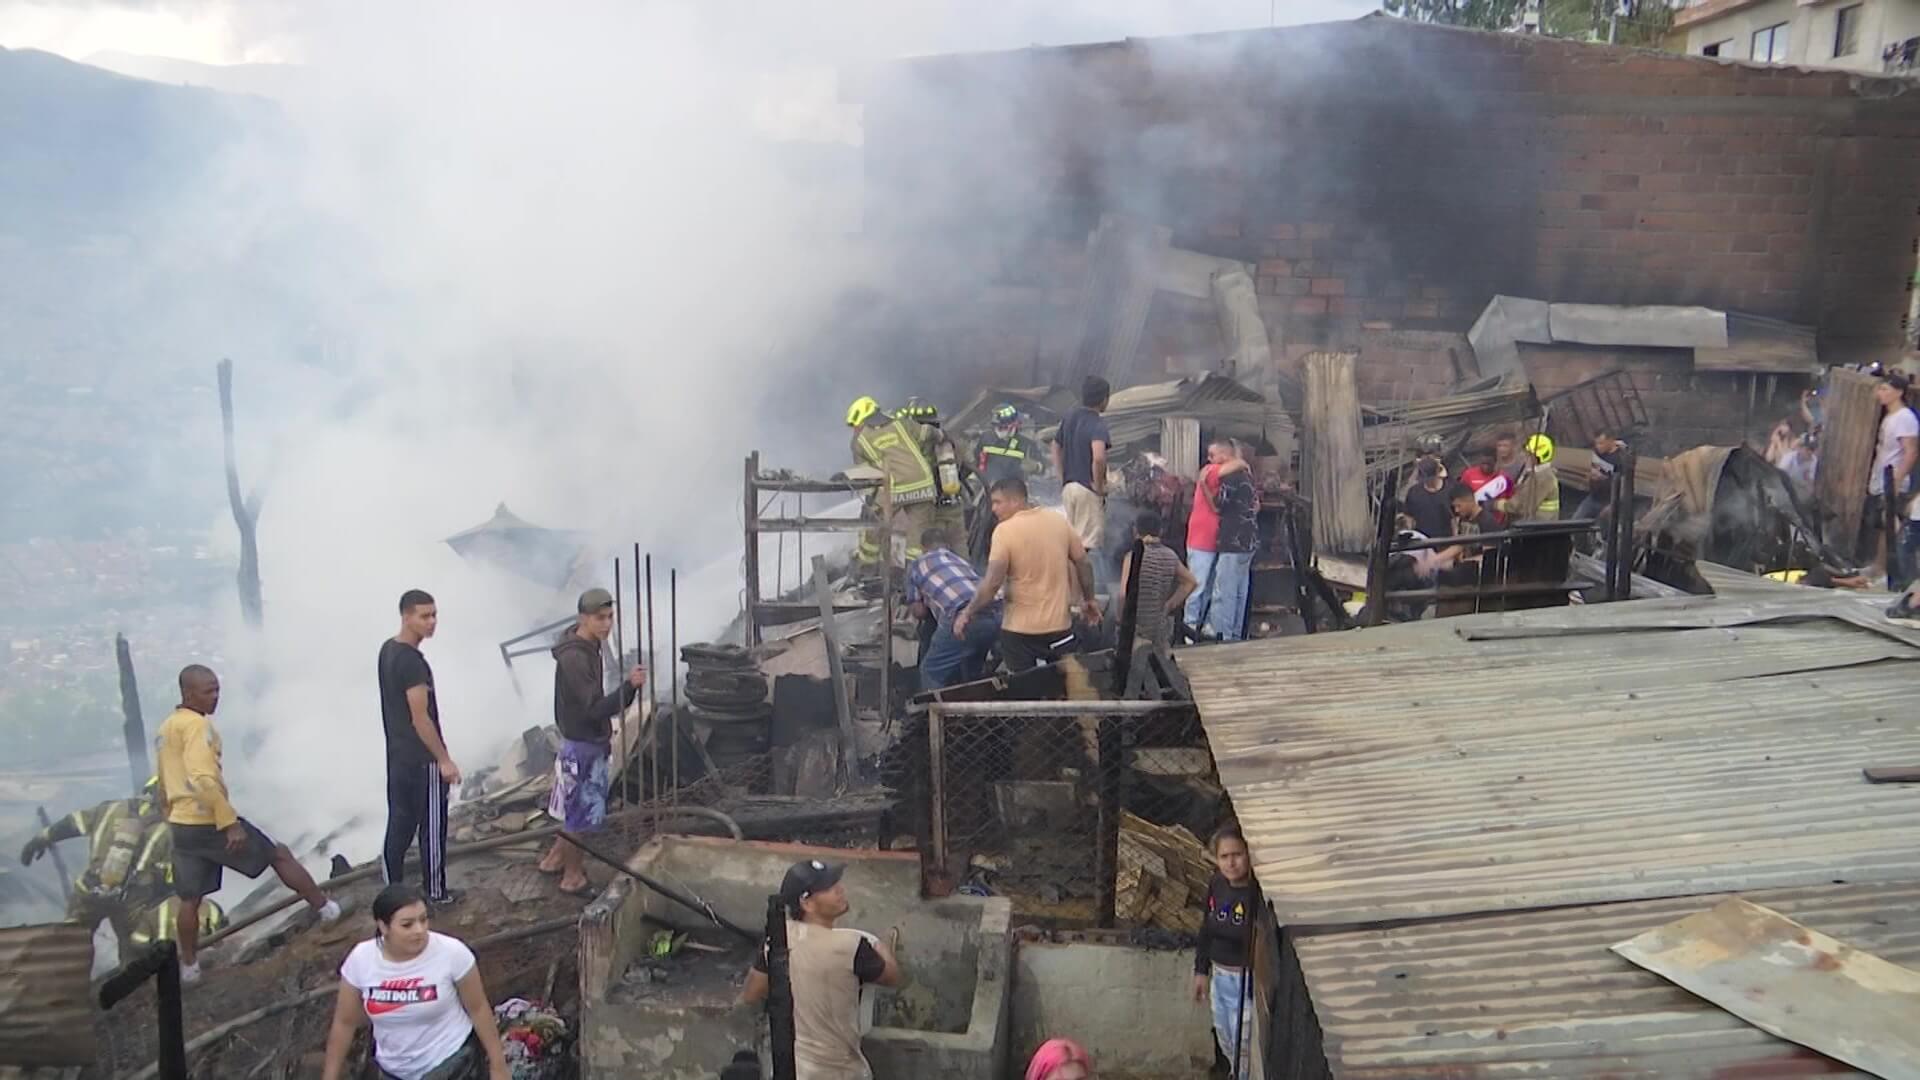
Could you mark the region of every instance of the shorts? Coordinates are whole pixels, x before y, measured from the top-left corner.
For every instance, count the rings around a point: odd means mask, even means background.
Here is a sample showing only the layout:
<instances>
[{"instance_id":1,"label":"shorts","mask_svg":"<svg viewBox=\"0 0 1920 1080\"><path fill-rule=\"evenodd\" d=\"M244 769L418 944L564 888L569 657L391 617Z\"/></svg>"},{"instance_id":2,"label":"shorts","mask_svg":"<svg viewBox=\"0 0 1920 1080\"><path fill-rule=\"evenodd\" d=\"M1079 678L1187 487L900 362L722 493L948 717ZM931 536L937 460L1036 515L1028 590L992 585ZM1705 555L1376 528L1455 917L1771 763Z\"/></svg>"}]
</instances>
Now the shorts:
<instances>
[{"instance_id":1,"label":"shorts","mask_svg":"<svg viewBox=\"0 0 1920 1080\"><path fill-rule=\"evenodd\" d=\"M1099 552L1103 541L1106 512L1105 499L1089 488L1076 482L1066 484L1062 490L1063 507L1071 526L1088 552Z\"/></svg>"},{"instance_id":2,"label":"shorts","mask_svg":"<svg viewBox=\"0 0 1920 1080\"><path fill-rule=\"evenodd\" d=\"M172 862L175 894L183 899L198 900L218 891L222 884L223 868L232 869L250 879L258 878L272 863L277 843L243 817L236 822L246 830L247 840L239 852L229 851L223 830L213 825L195 825L169 824L173 847Z\"/></svg>"},{"instance_id":3,"label":"shorts","mask_svg":"<svg viewBox=\"0 0 1920 1080\"><path fill-rule=\"evenodd\" d=\"M1071 628L1040 634L1028 634L1007 630L1002 627L999 637L999 645L1002 661L1008 671L1017 674L1031 669L1040 664L1053 663L1076 650L1076 634Z\"/></svg>"},{"instance_id":4,"label":"shorts","mask_svg":"<svg viewBox=\"0 0 1920 1080\"><path fill-rule=\"evenodd\" d=\"M611 750L608 744L563 739L555 765L554 783L548 809L549 815L563 822L567 832L582 833L596 831L604 824L610 781L608 764Z\"/></svg>"}]
</instances>

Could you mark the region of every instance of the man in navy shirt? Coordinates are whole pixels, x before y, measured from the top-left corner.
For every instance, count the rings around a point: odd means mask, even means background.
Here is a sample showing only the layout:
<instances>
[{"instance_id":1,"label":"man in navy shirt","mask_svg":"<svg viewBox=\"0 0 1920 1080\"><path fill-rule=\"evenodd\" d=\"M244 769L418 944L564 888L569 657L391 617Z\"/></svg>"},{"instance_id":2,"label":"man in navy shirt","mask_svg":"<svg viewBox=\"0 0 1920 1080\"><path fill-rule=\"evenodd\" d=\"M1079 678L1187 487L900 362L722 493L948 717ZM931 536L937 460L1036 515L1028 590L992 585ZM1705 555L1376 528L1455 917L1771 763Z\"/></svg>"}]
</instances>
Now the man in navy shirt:
<instances>
[{"instance_id":1,"label":"man in navy shirt","mask_svg":"<svg viewBox=\"0 0 1920 1080\"><path fill-rule=\"evenodd\" d=\"M1081 388L1083 405L1070 413L1059 426L1053 444L1054 467L1063 482L1062 499L1067 516L1088 553L1099 553L1104 535L1107 465L1110 436L1107 424L1102 415L1109 403L1110 387L1106 379L1089 375Z\"/></svg>"}]
</instances>

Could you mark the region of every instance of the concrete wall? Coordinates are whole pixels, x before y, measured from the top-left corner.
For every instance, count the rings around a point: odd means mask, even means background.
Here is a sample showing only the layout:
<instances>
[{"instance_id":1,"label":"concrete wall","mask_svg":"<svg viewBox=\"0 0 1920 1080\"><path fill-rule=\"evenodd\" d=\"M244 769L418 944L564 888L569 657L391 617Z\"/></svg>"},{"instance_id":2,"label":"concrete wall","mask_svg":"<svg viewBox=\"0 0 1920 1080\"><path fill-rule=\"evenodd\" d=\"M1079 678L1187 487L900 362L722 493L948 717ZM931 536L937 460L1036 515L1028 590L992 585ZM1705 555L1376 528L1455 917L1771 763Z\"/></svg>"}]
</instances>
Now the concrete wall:
<instances>
[{"instance_id":1,"label":"concrete wall","mask_svg":"<svg viewBox=\"0 0 1920 1080\"><path fill-rule=\"evenodd\" d=\"M1175 246L1254 263L1260 304L1280 366L1317 347L1357 348L1364 392L1429 396L1453 378L1443 342L1465 331L1495 292L1567 302L1698 304L1816 325L1824 358L1841 361L1881 356L1903 345L1920 205L1920 97L1909 82L1748 65L1506 34L1487 34L1371 19L1322 26L908 61L885 67L848 92L865 107L869 232L915 252L911 299L885 303L914 334L902 345L930 374L956 371L1021 385L1056 368L1076 326L1086 237L1104 212L1137 215L1169 226ZM1157 301L1133 370L1108 372L1120 384L1193 368L1218 348L1199 309ZM1407 334L1436 335L1419 350L1407 347Z\"/></svg>"},{"instance_id":2,"label":"concrete wall","mask_svg":"<svg viewBox=\"0 0 1920 1080\"><path fill-rule=\"evenodd\" d=\"M1749 60L1753 32L1786 22L1790 37L1787 63L1872 73L1882 72L1882 50L1885 45L1920 35L1920 0L1851 0L1859 5L1858 50L1846 56L1834 56L1840 11L1853 5L1845 0L1811 6L1792 0L1765 0L1761 3L1739 6L1702 5L1700 12L1710 17L1685 24L1685 52L1701 56L1705 47L1716 42L1729 42L1720 54L1723 59Z\"/></svg>"},{"instance_id":3,"label":"concrete wall","mask_svg":"<svg viewBox=\"0 0 1920 1080\"><path fill-rule=\"evenodd\" d=\"M1015 947L1013 983L1012 1062L1024 1063L1048 1037L1072 1037L1090 1048L1101 1076L1183 1078L1204 1076L1214 1057L1209 1009L1191 1000L1192 952L1152 951L1112 944L1022 942Z\"/></svg>"},{"instance_id":4,"label":"concrete wall","mask_svg":"<svg viewBox=\"0 0 1920 1080\"><path fill-rule=\"evenodd\" d=\"M850 912L840 924L886 936L890 928L900 928L899 958L906 981L899 989L876 988L869 992L875 1024L863 1043L878 1076L934 1075L996 1080L1004 1064L1010 962L1009 903L1003 898L954 897L922 902L916 854L825 849L793 844L745 843L694 837L667 837L642 847L629 862L635 869L703 900L725 919L756 930L765 926L768 898L789 866L806 857L845 863ZM656 920L688 930L710 925L696 915L623 877L592 903L583 916L580 946L583 1075L591 1079L644 1075L662 1080L710 1080L736 1049L755 1045L763 1013L759 1009L663 1007L656 1003L613 1004L608 992L632 962Z\"/></svg>"}]
</instances>

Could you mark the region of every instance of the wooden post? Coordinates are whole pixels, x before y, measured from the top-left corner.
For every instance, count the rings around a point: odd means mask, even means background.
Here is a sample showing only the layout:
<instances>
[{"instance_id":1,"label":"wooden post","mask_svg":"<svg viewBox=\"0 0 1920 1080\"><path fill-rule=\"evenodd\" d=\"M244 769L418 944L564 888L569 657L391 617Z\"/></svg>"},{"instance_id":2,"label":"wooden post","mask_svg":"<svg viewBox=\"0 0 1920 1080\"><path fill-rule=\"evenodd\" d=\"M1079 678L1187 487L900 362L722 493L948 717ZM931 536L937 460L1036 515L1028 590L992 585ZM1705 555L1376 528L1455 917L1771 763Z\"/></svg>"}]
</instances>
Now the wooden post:
<instances>
[{"instance_id":1,"label":"wooden post","mask_svg":"<svg viewBox=\"0 0 1920 1080\"><path fill-rule=\"evenodd\" d=\"M1349 352L1316 352L1305 357L1307 383L1302 438L1304 474L1301 487L1312 499L1315 548L1331 552L1354 553L1365 548L1367 529L1366 470L1361 427L1362 423L1354 372L1356 354Z\"/></svg>"},{"instance_id":2,"label":"wooden post","mask_svg":"<svg viewBox=\"0 0 1920 1080\"><path fill-rule=\"evenodd\" d=\"M945 768L944 715L940 705L934 704L928 711L928 757L930 800L931 862L944 876L948 871L948 844L945 809Z\"/></svg>"},{"instance_id":3,"label":"wooden post","mask_svg":"<svg viewBox=\"0 0 1920 1080\"><path fill-rule=\"evenodd\" d=\"M744 644L751 648L762 643L758 609L761 598L759 536L757 525L759 509L757 480L759 461L758 451L753 451L745 460L744 508L745 530L744 568L746 590L746 623Z\"/></svg>"},{"instance_id":4,"label":"wooden post","mask_svg":"<svg viewBox=\"0 0 1920 1080\"><path fill-rule=\"evenodd\" d=\"M1099 797L1096 845L1096 925L1101 928L1113 928L1116 918L1116 894L1117 852L1122 800L1121 786L1124 761L1120 732L1121 718L1107 714L1098 720L1098 783Z\"/></svg>"},{"instance_id":5,"label":"wooden post","mask_svg":"<svg viewBox=\"0 0 1920 1080\"><path fill-rule=\"evenodd\" d=\"M230 506L239 534L241 547L238 577L238 588L243 618L249 627L257 629L262 625L263 612L256 530L259 507L258 493L243 499L237 467L234 443L234 420L232 398L232 364L230 359L222 359L217 368L219 399L221 411L226 482Z\"/></svg>"},{"instance_id":6,"label":"wooden post","mask_svg":"<svg viewBox=\"0 0 1920 1080\"><path fill-rule=\"evenodd\" d=\"M850 786L857 773L857 740L846 674L835 627L833 604L824 555L815 555L812 559L812 576L819 608L821 630L833 686L837 720L841 738L840 789ZM883 647L890 649L890 632L883 636ZM883 615L883 629L888 629Z\"/></svg>"},{"instance_id":7,"label":"wooden post","mask_svg":"<svg viewBox=\"0 0 1920 1080\"><path fill-rule=\"evenodd\" d=\"M1367 571L1367 626L1381 626L1385 618L1386 580L1394 535L1394 524L1397 511L1397 499L1391 490L1383 493L1376 529L1375 543L1369 557Z\"/></svg>"},{"instance_id":8,"label":"wooden post","mask_svg":"<svg viewBox=\"0 0 1920 1080\"><path fill-rule=\"evenodd\" d=\"M1856 550L1881 413L1872 391L1876 381L1870 374L1835 367L1827 372L1822 397L1822 425L1815 491L1818 504L1833 515L1823 535L1828 544L1864 563L1873 552Z\"/></svg>"},{"instance_id":9,"label":"wooden post","mask_svg":"<svg viewBox=\"0 0 1920 1080\"><path fill-rule=\"evenodd\" d=\"M139 795L151 774L145 732L135 673L130 654L130 644L123 634L117 634L115 643L121 701L124 720L123 731L131 777L133 795Z\"/></svg>"}]
</instances>

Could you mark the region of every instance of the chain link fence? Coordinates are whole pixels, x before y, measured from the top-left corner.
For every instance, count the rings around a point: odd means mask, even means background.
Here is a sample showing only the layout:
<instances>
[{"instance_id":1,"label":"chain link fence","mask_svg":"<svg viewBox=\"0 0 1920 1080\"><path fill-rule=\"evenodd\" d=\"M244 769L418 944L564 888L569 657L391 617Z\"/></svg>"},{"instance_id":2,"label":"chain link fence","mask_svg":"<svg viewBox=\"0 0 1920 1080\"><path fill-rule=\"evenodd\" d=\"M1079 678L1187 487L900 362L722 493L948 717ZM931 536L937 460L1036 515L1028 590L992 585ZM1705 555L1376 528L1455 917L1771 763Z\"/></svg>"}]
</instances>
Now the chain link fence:
<instances>
[{"instance_id":1,"label":"chain link fence","mask_svg":"<svg viewBox=\"0 0 1920 1080\"><path fill-rule=\"evenodd\" d=\"M1073 703L997 702L934 706L910 726L894 771L912 815L930 892L958 889L1007 896L1020 919L1060 927L1128 926L1196 930L1197 906L1212 868L1203 840L1224 816L1224 797L1196 716L1190 706L1140 702L1088 703L1114 711L1077 713Z\"/></svg>"}]
</instances>

